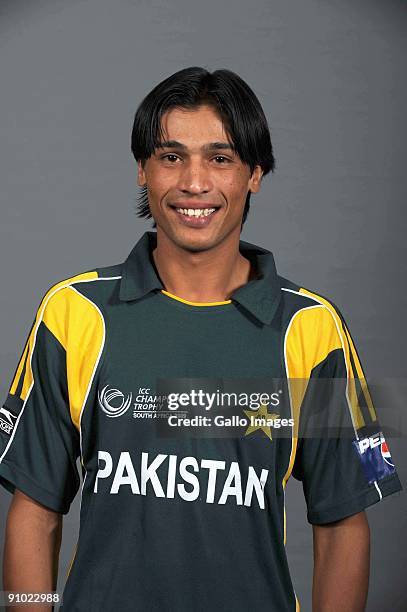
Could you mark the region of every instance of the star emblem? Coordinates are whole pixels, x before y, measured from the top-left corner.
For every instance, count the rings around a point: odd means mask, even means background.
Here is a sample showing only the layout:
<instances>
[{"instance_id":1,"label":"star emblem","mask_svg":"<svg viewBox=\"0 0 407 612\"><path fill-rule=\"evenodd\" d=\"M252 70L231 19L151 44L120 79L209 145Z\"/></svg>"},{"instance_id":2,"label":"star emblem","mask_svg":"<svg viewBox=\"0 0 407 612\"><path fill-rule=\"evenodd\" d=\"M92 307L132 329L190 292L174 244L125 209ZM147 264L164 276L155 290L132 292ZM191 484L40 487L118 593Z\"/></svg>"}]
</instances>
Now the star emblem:
<instances>
[{"instance_id":1,"label":"star emblem","mask_svg":"<svg viewBox=\"0 0 407 612\"><path fill-rule=\"evenodd\" d=\"M275 419L281 415L274 413L268 413L267 409L267 405L261 404L257 411L249 410L244 410L244 412L248 417L250 421L250 425L246 429L245 435L249 435L260 429L264 432L269 439L272 440L271 430L271 426L267 424L267 419ZM253 423L253 421L259 419L260 419L258 423Z\"/></svg>"}]
</instances>

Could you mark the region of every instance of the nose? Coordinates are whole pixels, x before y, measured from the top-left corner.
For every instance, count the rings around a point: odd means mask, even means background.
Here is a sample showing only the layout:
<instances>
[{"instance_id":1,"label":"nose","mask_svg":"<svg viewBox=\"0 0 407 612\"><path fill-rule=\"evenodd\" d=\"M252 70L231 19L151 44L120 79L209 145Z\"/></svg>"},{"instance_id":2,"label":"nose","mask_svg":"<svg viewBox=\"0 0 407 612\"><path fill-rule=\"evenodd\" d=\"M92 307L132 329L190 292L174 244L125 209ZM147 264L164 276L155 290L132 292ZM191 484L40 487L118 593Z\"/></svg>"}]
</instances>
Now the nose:
<instances>
[{"instance_id":1,"label":"nose","mask_svg":"<svg viewBox=\"0 0 407 612\"><path fill-rule=\"evenodd\" d=\"M212 183L209 169L206 165L205 162L199 159L195 159L190 158L185 164L179 178L179 189L183 192L187 192L193 194L205 193L211 191L212 187Z\"/></svg>"}]
</instances>

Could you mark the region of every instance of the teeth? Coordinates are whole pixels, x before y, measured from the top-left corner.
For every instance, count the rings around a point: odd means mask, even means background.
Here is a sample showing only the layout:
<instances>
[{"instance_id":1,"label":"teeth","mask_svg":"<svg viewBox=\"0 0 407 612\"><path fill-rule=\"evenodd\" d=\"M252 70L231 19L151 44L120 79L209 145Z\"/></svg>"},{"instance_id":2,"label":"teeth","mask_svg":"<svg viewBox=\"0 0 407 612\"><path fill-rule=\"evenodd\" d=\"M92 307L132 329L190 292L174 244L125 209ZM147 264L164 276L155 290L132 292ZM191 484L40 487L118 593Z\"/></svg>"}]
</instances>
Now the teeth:
<instances>
[{"instance_id":1,"label":"teeth","mask_svg":"<svg viewBox=\"0 0 407 612\"><path fill-rule=\"evenodd\" d=\"M213 213L216 209L215 208L195 209L176 208L177 212L190 217L195 217L208 216Z\"/></svg>"}]
</instances>

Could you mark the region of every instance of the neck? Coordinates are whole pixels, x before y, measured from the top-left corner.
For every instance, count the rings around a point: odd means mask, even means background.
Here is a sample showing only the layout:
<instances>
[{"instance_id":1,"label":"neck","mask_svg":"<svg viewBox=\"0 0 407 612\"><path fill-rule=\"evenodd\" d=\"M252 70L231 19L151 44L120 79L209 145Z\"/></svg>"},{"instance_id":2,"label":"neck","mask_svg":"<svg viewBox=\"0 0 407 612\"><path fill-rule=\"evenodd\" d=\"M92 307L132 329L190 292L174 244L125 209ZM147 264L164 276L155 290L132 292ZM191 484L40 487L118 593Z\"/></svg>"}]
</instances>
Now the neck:
<instances>
[{"instance_id":1,"label":"neck","mask_svg":"<svg viewBox=\"0 0 407 612\"><path fill-rule=\"evenodd\" d=\"M167 291L188 301L199 302L217 302L229 299L233 292L253 278L254 272L248 259L242 256L239 250L239 237L232 234L219 244L212 248L205 251L195 252L188 251L180 247L172 241L157 227L157 245L153 252L153 258L160 277Z\"/></svg>"}]
</instances>

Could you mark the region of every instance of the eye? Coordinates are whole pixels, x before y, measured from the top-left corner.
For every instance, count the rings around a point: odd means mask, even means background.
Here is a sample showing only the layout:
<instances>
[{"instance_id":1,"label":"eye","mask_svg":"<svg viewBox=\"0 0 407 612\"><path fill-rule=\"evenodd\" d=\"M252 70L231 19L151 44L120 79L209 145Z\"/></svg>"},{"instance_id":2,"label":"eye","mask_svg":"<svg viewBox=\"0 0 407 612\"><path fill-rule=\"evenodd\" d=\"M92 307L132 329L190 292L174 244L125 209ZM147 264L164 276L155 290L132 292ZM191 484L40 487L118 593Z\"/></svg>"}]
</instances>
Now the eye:
<instances>
[{"instance_id":1,"label":"eye","mask_svg":"<svg viewBox=\"0 0 407 612\"><path fill-rule=\"evenodd\" d=\"M177 155L173 154L165 154L160 158L169 161L171 163L177 159L179 159ZM176 158L173 160L168 158Z\"/></svg>"},{"instance_id":2,"label":"eye","mask_svg":"<svg viewBox=\"0 0 407 612\"><path fill-rule=\"evenodd\" d=\"M231 160L224 156L220 155L217 156L212 159L219 160L219 159L224 161L220 162L223 164L224 162L228 163L232 161Z\"/></svg>"}]
</instances>

